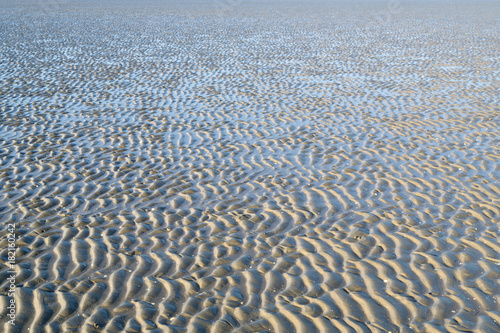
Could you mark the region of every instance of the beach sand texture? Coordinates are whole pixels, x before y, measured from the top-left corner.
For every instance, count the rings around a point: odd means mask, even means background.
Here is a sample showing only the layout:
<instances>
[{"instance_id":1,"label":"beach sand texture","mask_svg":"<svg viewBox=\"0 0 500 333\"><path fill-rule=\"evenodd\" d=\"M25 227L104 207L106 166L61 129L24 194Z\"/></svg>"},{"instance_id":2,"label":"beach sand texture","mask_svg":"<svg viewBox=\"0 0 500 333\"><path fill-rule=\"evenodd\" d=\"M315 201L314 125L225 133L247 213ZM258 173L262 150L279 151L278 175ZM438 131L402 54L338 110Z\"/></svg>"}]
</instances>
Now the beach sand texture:
<instances>
[{"instance_id":1,"label":"beach sand texture","mask_svg":"<svg viewBox=\"0 0 500 333\"><path fill-rule=\"evenodd\" d=\"M453 1L422 4L402 2L394 8L383 2L372 5L335 3L236 2L223 0L198 5L109 5L63 2L47 11L33 5L2 5L0 12L0 234L0 332L500 332L500 83L500 14L498 2L466 4ZM17 233L16 326L10 325L6 316L8 281L6 224L15 224Z\"/></svg>"}]
</instances>

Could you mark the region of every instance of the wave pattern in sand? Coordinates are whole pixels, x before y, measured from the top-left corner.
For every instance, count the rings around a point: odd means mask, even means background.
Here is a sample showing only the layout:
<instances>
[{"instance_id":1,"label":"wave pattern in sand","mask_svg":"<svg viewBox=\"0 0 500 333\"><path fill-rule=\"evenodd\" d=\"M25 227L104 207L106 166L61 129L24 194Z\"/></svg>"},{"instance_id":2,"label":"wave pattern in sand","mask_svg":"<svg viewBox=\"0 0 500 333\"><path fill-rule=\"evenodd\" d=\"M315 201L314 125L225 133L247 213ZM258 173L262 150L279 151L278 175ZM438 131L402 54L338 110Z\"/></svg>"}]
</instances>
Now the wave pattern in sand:
<instances>
[{"instance_id":1,"label":"wave pattern in sand","mask_svg":"<svg viewBox=\"0 0 500 333\"><path fill-rule=\"evenodd\" d=\"M360 32L360 18L338 14L332 20L333 6L320 11L288 9L286 16L240 5L229 17L196 11L152 12L142 9L124 12L116 8L74 7L50 14L3 8L0 132L0 210L3 233L7 223L16 223L18 236L17 327L12 327L0 318L4 331L21 332L205 332L396 332L472 331L495 332L500 331L500 234L500 138L498 18L485 11L450 14L422 12L408 5L397 20L369 27L373 37ZM6 253L2 252L1 281L7 276ZM7 306L8 297L0 295L0 310Z\"/></svg>"}]
</instances>

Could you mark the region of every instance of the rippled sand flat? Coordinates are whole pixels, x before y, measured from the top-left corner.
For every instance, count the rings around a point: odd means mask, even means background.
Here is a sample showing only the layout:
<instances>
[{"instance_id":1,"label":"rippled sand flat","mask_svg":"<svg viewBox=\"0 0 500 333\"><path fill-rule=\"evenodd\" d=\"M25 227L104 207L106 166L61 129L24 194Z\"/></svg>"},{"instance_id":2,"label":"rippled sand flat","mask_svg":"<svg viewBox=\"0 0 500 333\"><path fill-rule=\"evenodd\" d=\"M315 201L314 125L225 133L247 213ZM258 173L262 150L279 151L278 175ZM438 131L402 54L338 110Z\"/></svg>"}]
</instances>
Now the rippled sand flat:
<instances>
[{"instance_id":1,"label":"rippled sand flat","mask_svg":"<svg viewBox=\"0 0 500 333\"><path fill-rule=\"evenodd\" d=\"M376 3L263 1L246 2L219 0L202 3L126 4L65 1L5 4L0 5L0 332L500 332L500 324L500 5L495 2L462 3L457 1ZM7 223L15 224L17 233L16 326L9 325L4 313L8 304Z\"/></svg>"}]
</instances>

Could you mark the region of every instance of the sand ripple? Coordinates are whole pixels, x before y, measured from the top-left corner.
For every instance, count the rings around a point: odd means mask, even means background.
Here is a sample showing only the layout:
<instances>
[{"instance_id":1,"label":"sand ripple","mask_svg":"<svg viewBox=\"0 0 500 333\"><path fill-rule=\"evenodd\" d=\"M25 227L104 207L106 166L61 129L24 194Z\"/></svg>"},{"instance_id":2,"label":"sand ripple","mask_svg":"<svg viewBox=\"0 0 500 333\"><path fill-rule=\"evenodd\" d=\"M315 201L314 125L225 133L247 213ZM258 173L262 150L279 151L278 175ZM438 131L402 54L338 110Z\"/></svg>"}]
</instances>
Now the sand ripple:
<instances>
[{"instance_id":1,"label":"sand ripple","mask_svg":"<svg viewBox=\"0 0 500 333\"><path fill-rule=\"evenodd\" d=\"M16 6L0 9L3 42L0 110L0 217L3 234L8 223L16 223L18 235L17 327L11 327L0 317L0 327L7 332L223 332L435 332L500 332L500 233L500 129L498 43L498 6L471 9L454 4L452 13L438 6L431 12L406 4L400 15L381 25L366 19L374 9L334 6L303 8L296 4L276 12L244 4L221 16L217 8L182 7L124 10L111 6L69 5L45 14ZM0 276L6 281L6 240L2 238ZM1 292L0 309L5 309L8 298ZM366 30L378 38L372 44Z\"/></svg>"}]
</instances>

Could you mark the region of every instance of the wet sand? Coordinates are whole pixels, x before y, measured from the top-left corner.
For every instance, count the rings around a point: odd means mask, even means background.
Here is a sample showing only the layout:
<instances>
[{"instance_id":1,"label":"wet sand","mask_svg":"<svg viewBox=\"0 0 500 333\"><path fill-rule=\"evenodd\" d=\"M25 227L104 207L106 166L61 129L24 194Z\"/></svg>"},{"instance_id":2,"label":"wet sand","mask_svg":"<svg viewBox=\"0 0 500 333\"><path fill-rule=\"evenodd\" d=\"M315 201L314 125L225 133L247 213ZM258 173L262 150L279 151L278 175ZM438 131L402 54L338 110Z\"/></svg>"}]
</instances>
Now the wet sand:
<instances>
[{"instance_id":1,"label":"wet sand","mask_svg":"<svg viewBox=\"0 0 500 333\"><path fill-rule=\"evenodd\" d=\"M374 4L275 2L240 3L222 0L198 5L105 5L64 2L49 9L19 4L0 7L0 96L0 332L500 332L500 82L500 41L499 6L493 2L465 4L458 2ZM8 303L7 224L15 224L17 233L16 326L9 325L5 313Z\"/></svg>"}]
</instances>

